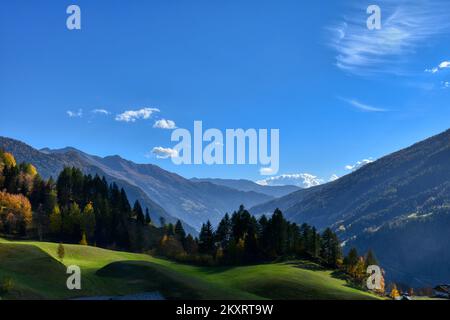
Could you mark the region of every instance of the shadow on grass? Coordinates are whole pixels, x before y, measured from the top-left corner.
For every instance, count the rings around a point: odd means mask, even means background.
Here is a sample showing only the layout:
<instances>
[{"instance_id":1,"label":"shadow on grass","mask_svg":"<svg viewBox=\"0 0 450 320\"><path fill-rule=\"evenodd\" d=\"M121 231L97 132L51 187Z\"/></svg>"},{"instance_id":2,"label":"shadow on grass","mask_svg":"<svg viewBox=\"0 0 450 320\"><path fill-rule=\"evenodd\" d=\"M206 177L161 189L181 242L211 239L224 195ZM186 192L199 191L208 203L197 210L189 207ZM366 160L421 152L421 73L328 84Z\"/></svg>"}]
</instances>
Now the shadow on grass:
<instances>
[{"instance_id":1,"label":"shadow on grass","mask_svg":"<svg viewBox=\"0 0 450 320\"><path fill-rule=\"evenodd\" d=\"M151 262L143 261L119 261L111 263L104 267L98 270L95 274L100 277L111 278L122 281L124 286L129 288L137 287L147 292L157 291L162 293L163 296L168 299L200 299L202 297L185 278L181 277L174 272L167 268Z\"/></svg>"},{"instance_id":2,"label":"shadow on grass","mask_svg":"<svg viewBox=\"0 0 450 320\"><path fill-rule=\"evenodd\" d=\"M359 290L364 291L366 291L361 284L356 283L349 275L344 272L340 270L336 270L332 272L331 276L337 279L345 281L345 286L350 288Z\"/></svg>"},{"instance_id":3,"label":"shadow on grass","mask_svg":"<svg viewBox=\"0 0 450 320\"><path fill-rule=\"evenodd\" d=\"M297 268L313 271L323 271L327 270L327 269L313 262L301 260L302 261L295 261L287 262L284 264L290 265Z\"/></svg>"}]
</instances>

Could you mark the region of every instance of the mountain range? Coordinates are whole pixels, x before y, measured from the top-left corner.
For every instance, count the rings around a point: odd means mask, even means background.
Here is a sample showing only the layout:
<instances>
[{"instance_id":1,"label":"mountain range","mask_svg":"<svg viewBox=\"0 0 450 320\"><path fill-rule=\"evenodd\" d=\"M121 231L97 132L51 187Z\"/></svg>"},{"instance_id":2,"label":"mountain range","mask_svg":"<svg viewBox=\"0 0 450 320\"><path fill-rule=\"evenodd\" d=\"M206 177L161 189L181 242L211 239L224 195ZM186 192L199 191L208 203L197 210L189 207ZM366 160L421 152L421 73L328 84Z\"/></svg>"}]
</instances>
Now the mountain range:
<instances>
[{"instance_id":1,"label":"mountain range","mask_svg":"<svg viewBox=\"0 0 450 320\"><path fill-rule=\"evenodd\" d=\"M382 265L386 269L388 278L421 287L438 283L447 283L450 279L450 252L447 247L450 240L450 130L447 131L365 165L352 173L326 184L298 191L255 207L250 210L254 214L270 214L274 208L280 208L289 220L300 223L305 222L314 225L320 229L330 226L337 232L346 250L354 246L362 252L370 248L374 249Z\"/></svg>"},{"instance_id":2,"label":"mountain range","mask_svg":"<svg viewBox=\"0 0 450 320\"><path fill-rule=\"evenodd\" d=\"M304 189L294 186L275 186L261 185L248 180L214 179L187 179L151 164L137 164L117 156L97 157L72 148L55 150L47 149L37 150L19 141L0 137L0 148L13 153L17 160L34 164L43 177L57 176L64 166L75 166L87 173L103 175L108 181L117 183L125 189L132 201L138 199L149 208L153 219L164 217L170 222L181 219L190 233L196 233L202 223L209 219L215 225L225 212L231 212L241 204L251 208L250 212L257 215L270 214L277 208L282 210L288 220L299 223L305 222L322 230L329 226L339 234L345 252L355 246L361 254L370 248L374 250L388 279L418 287L430 286L439 283L448 283L450 279L450 252L447 247L450 240L450 130L442 133L362 166L353 172L334 181Z\"/></svg>"},{"instance_id":3,"label":"mountain range","mask_svg":"<svg viewBox=\"0 0 450 320\"><path fill-rule=\"evenodd\" d=\"M169 222L173 222L179 219L183 221L189 232L196 234L202 223L209 220L215 225L225 213L235 210L242 204L248 207L274 199L269 192L261 193L251 190L239 190L220 184L216 184L206 181L192 181L151 164L137 164L117 156L100 157L88 154L71 147L54 150L47 148L38 150L22 142L10 138L0 137L0 147L6 151L13 153L18 162L26 162L34 164L44 178L57 177L65 166L73 166L79 168L86 174L98 174L105 177L110 183L115 182L127 192L131 201L139 200L144 206L149 208L152 219L158 223L159 217L163 217ZM294 190L291 186L280 190Z\"/></svg>"},{"instance_id":4,"label":"mountain range","mask_svg":"<svg viewBox=\"0 0 450 320\"><path fill-rule=\"evenodd\" d=\"M277 186L261 185L250 180L242 179L235 180L235 179L201 178L192 178L191 181L198 182L207 182L215 184L246 192L254 192L267 195L268 196L276 198L281 197L301 189L303 189L299 187L294 185L283 185Z\"/></svg>"}]
</instances>

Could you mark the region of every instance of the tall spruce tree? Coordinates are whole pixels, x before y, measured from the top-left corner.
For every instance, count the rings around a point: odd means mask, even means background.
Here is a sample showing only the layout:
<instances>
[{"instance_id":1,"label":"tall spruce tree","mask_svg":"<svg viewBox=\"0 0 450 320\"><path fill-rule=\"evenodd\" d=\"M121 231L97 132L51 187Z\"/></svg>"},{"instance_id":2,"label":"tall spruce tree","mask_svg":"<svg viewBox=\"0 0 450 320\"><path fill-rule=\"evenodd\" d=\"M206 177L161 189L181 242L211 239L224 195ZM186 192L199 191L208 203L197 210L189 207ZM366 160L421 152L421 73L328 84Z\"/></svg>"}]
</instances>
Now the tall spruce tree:
<instances>
[{"instance_id":1,"label":"tall spruce tree","mask_svg":"<svg viewBox=\"0 0 450 320\"><path fill-rule=\"evenodd\" d=\"M214 242L214 236L212 226L209 220L208 220L206 224L203 224L199 235L199 244L198 242L199 253L212 255L215 251Z\"/></svg>"},{"instance_id":2,"label":"tall spruce tree","mask_svg":"<svg viewBox=\"0 0 450 320\"><path fill-rule=\"evenodd\" d=\"M144 225L145 223L145 219L142 207L141 206L139 201L137 199L134 204L133 211L133 217L135 217L137 223L141 225Z\"/></svg>"},{"instance_id":3,"label":"tall spruce tree","mask_svg":"<svg viewBox=\"0 0 450 320\"><path fill-rule=\"evenodd\" d=\"M180 220L177 220L174 230L176 238L183 243L186 237L186 233Z\"/></svg>"},{"instance_id":4,"label":"tall spruce tree","mask_svg":"<svg viewBox=\"0 0 450 320\"><path fill-rule=\"evenodd\" d=\"M151 216L150 215L149 210L150 209L146 208L145 213L145 224L148 225L152 224Z\"/></svg>"}]
</instances>

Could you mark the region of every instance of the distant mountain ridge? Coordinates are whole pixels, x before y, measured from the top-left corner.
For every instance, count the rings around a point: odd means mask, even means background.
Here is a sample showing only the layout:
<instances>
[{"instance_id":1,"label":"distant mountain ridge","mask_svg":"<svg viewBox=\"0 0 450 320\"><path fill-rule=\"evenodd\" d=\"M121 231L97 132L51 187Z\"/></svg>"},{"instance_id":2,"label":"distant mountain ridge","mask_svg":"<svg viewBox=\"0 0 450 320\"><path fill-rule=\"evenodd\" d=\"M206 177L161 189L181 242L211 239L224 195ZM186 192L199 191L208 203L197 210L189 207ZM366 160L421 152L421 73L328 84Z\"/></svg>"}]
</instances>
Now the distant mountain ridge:
<instances>
[{"instance_id":1,"label":"distant mountain ridge","mask_svg":"<svg viewBox=\"0 0 450 320\"><path fill-rule=\"evenodd\" d=\"M450 156L450 130L449 130L368 164L356 171L330 183L298 191L281 198L272 200L267 203L256 206L249 211L255 214L268 214L278 207L283 211L289 220L301 223L306 222L323 229L329 225L338 232L340 239L344 240L345 248L353 246L365 250L370 247L374 249L390 275L408 283L420 284L419 279L428 279L428 283L450 282L450 267L442 271L439 265L450 266L450 256L442 243L450 243ZM446 225L436 224L437 219ZM428 243L430 247L424 247L422 243ZM418 260L422 261L419 268ZM421 251L414 250L421 247Z\"/></svg>"},{"instance_id":2,"label":"distant mountain ridge","mask_svg":"<svg viewBox=\"0 0 450 320\"><path fill-rule=\"evenodd\" d=\"M20 141L4 137L0 137L0 148L13 154L18 162L24 162L31 163L35 166L42 177L47 179L51 177L56 179L61 171L68 166L73 166L81 169L86 174L104 176L110 184L115 182L126 191L132 206L134 200L139 200L143 206L149 208L150 214L153 221L158 225L160 216L164 218L169 222L175 222L176 218L167 213L164 209L145 194L140 188L121 179L110 175L100 168L88 163L83 157L87 155L73 148L60 149L60 151L50 152L50 149L38 150ZM186 229L195 234L195 229L185 222Z\"/></svg>"},{"instance_id":3,"label":"distant mountain ridge","mask_svg":"<svg viewBox=\"0 0 450 320\"><path fill-rule=\"evenodd\" d=\"M98 173L105 176L109 181L119 181L129 193L146 200L145 206L152 202L152 208L171 221L177 218L198 230L202 224L209 219L215 225L226 212L231 212L243 204L249 207L274 199L270 196L251 191L245 192L207 182L194 182L151 164L137 164L117 156L101 157L90 155L71 147L54 150L46 148L39 151L19 141L6 138L0 138L0 147L15 154L18 161L26 161L34 164L44 177L57 176L64 166L75 166L87 173Z\"/></svg>"},{"instance_id":4,"label":"distant mountain ridge","mask_svg":"<svg viewBox=\"0 0 450 320\"><path fill-rule=\"evenodd\" d=\"M292 185L276 186L264 186L249 180L243 179L230 179L208 178L192 178L191 181L198 182L209 182L218 185L226 186L227 187L246 192L253 191L261 194L265 194L271 197L278 198L301 189L300 187Z\"/></svg>"}]
</instances>

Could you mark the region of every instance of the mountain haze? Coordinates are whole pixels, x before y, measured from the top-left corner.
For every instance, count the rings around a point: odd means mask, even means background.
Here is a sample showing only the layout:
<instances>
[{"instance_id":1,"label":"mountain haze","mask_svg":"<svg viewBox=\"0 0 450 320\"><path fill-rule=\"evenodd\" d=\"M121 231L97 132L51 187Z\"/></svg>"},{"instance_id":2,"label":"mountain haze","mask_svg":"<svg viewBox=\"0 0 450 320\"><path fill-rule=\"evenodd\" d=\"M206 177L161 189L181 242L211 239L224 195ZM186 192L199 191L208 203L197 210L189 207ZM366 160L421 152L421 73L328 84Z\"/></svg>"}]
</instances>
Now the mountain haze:
<instances>
[{"instance_id":1,"label":"mountain haze","mask_svg":"<svg viewBox=\"0 0 450 320\"><path fill-rule=\"evenodd\" d=\"M251 191L277 198L277 197L281 197L293 192L300 190L301 188L293 185L275 186L269 186L261 185L252 181L244 179L234 180L236 179L229 179L207 178L194 178L190 181L197 182L209 182L218 185L224 186L238 190L247 192Z\"/></svg>"},{"instance_id":2,"label":"mountain haze","mask_svg":"<svg viewBox=\"0 0 450 320\"><path fill-rule=\"evenodd\" d=\"M450 266L450 256L444 243L449 243L450 217L450 130L368 164L354 172L327 184L296 192L250 209L255 214L268 214L278 207L285 213L288 219L299 223L306 222L322 229L329 226L336 230L346 249L352 246L365 250L370 247L374 248L381 262L388 272L388 276L419 286L425 283L450 282L450 269L442 266Z\"/></svg>"}]
</instances>

